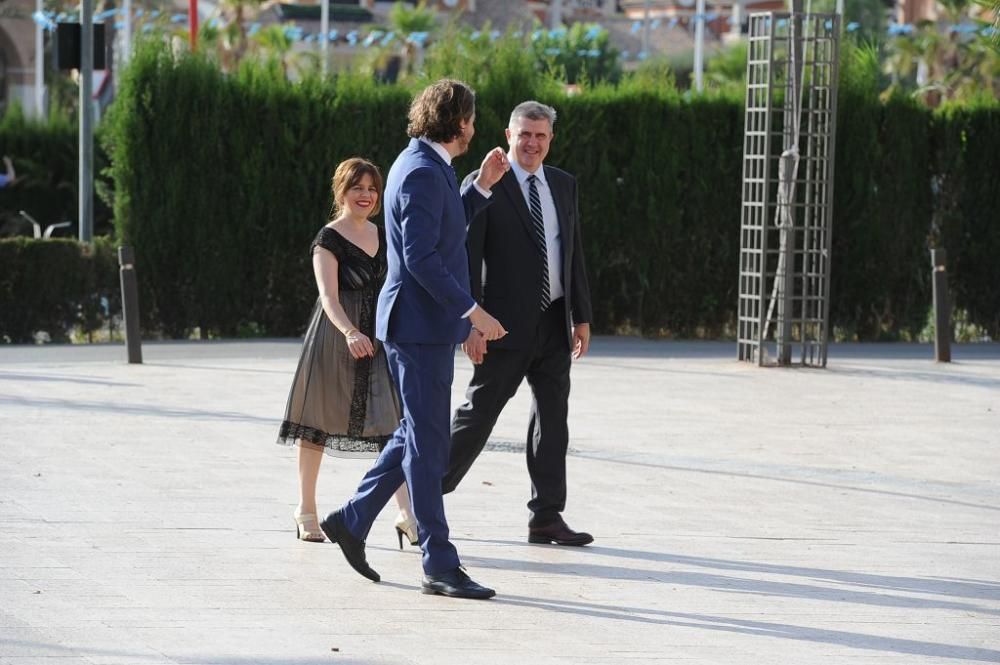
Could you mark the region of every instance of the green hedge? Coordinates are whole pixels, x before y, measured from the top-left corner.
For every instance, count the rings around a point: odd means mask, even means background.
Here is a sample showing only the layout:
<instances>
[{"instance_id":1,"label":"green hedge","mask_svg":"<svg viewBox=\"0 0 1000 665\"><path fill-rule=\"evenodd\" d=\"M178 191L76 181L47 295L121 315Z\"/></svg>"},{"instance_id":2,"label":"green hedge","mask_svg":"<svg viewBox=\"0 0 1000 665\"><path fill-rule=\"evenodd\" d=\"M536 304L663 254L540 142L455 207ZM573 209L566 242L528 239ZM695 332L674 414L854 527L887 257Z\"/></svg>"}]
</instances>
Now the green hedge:
<instances>
[{"instance_id":1,"label":"green hedge","mask_svg":"<svg viewBox=\"0 0 1000 665\"><path fill-rule=\"evenodd\" d=\"M61 239L38 240L31 238L19 237L0 239L0 320L0 340L10 343L31 343L36 331L46 331L53 341L67 341L69 332L73 329L85 334L94 332L106 324L108 317L120 311L117 261L113 245L107 238L99 238L90 246L73 240Z\"/></svg>"},{"instance_id":2,"label":"green hedge","mask_svg":"<svg viewBox=\"0 0 1000 665\"><path fill-rule=\"evenodd\" d=\"M313 80L289 85L277 66L248 65L235 76L225 77L212 64L193 58L173 59L161 49L140 50L125 80L108 138L115 158L118 232L137 247L147 325L172 336L186 335L196 326L205 334L231 335L247 331L279 335L300 333L315 293L305 249L330 207L328 177L339 160L358 153L387 168L404 142L405 112L411 90L346 77L327 84ZM721 94L687 98L676 91L636 80L568 96L550 81L532 73L530 58L514 49L500 52L489 74L478 71L472 59L457 73L475 81L479 95L476 137L469 155L456 161L459 174L471 170L488 148L501 143L510 107L529 96L553 104L561 113L549 162L579 176L586 249L599 331L637 330L646 334L719 335L732 329L736 297L743 112L741 99ZM841 338L884 339L915 336L925 324L930 295L927 244L936 202L931 193L935 146L964 127L977 132L982 174L1000 149L995 107L933 115L907 98L877 99L877 63L863 50L847 49L841 78L833 237L832 323ZM991 240L975 251L967 241L956 258L956 301L979 324L995 326L997 305L970 285L1000 283L995 260L1000 244ZM982 242L997 225L995 214L969 218L976 211L997 209L986 179L969 178L969 143L957 143L944 166L965 182L956 217ZM432 75L443 75L446 63L431 63Z\"/></svg>"},{"instance_id":3,"label":"green hedge","mask_svg":"<svg viewBox=\"0 0 1000 665\"><path fill-rule=\"evenodd\" d=\"M947 250L950 287L957 307L966 310L970 321L983 327L993 340L1000 340L1000 188L997 183L1000 172L1000 110L990 99L964 106L948 106L935 116L934 132L937 143L937 171L940 175L935 182L940 204L937 208L936 243Z\"/></svg>"},{"instance_id":4,"label":"green hedge","mask_svg":"<svg viewBox=\"0 0 1000 665\"><path fill-rule=\"evenodd\" d=\"M880 104L877 94L878 63L863 50L844 59L838 102L837 146L835 168L833 241L831 275L831 320L840 337L872 340L897 338L901 332L913 337L925 326L930 298L930 276L927 240L931 219L930 112L908 99L895 96Z\"/></svg>"},{"instance_id":5,"label":"green hedge","mask_svg":"<svg viewBox=\"0 0 1000 665\"><path fill-rule=\"evenodd\" d=\"M687 103L676 92L627 87L600 88L590 94L550 100L563 114L556 127L556 140L548 162L574 172L579 179L585 248L595 306L596 327L601 330L637 330L652 334L696 335L701 333L716 334L730 322L736 298L740 188L742 110L729 98L703 98Z\"/></svg>"},{"instance_id":6,"label":"green hedge","mask_svg":"<svg viewBox=\"0 0 1000 665\"><path fill-rule=\"evenodd\" d=\"M185 336L196 326L205 334L234 335L254 329L273 335L291 335L300 332L316 293L306 249L331 207L329 179L340 158L360 153L383 165L391 162L404 129L409 96L395 87L345 85L339 93L312 80L295 87L286 84L279 67L246 67L233 77L222 76L212 64L190 57L176 63L163 51L148 48L138 51L120 92L119 105L112 116L107 137L114 155L117 234L135 247L146 329L160 329L170 337Z\"/></svg>"},{"instance_id":7,"label":"green hedge","mask_svg":"<svg viewBox=\"0 0 1000 665\"><path fill-rule=\"evenodd\" d=\"M405 142L405 116L412 89L380 85L355 77L287 83L279 64L248 64L235 75L222 75L213 64L194 57L172 58L163 48L144 48L137 51L102 135L113 161L116 236L135 246L146 334L180 337L199 329L202 335L292 335L301 333L316 293L306 248L330 209L329 178L338 161L352 155L366 156L387 169ZM550 80L534 75L531 58L514 49L496 53L489 70L473 57L455 61L455 74L472 81L478 90L476 136L469 154L455 162L460 175L474 168L486 150L501 143L510 107L530 96L554 105L560 114L548 162L578 175L585 245L598 332L635 331L653 335L714 336L731 332L736 304L743 113L741 99L719 94L691 98L639 78L569 96ZM831 322L841 339L909 339L924 327L930 301L928 243L948 248L955 304L995 339L1000 338L1000 191L992 184L1000 170L1000 106L985 102L932 113L903 97L877 98L878 64L864 51L847 49L841 74L833 234ZM66 259L66 271L76 265L85 277L52 285L74 295L53 306L45 325L79 321L78 284L88 284L86 259ZM39 314L14 327L9 314L0 320L0 334L25 341ZM37 269L4 260L0 283L25 282L18 273ZM448 72L446 58L428 63L432 77Z\"/></svg>"}]
</instances>

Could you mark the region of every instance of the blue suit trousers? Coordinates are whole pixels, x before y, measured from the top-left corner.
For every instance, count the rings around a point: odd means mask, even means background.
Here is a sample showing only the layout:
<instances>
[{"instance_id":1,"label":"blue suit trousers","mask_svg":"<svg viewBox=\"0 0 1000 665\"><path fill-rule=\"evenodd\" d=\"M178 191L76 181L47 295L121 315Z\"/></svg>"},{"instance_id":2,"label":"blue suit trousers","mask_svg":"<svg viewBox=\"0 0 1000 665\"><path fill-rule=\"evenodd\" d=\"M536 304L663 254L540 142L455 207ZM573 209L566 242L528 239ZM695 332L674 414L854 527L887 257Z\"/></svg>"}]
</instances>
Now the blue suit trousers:
<instances>
[{"instance_id":1,"label":"blue suit trousers","mask_svg":"<svg viewBox=\"0 0 1000 665\"><path fill-rule=\"evenodd\" d=\"M355 495L346 503L341 512L346 527L357 538L365 540L377 515L404 481L408 487L414 516L418 524L418 539L423 552L423 569L426 574L439 574L460 566L457 550L450 542L442 495L442 479L448 467L450 448L450 409L455 347L451 344L396 343L386 340L385 347L393 377L401 397L403 415L400 425L374 465L363 478Z\"/></svg>"}]
</instances>

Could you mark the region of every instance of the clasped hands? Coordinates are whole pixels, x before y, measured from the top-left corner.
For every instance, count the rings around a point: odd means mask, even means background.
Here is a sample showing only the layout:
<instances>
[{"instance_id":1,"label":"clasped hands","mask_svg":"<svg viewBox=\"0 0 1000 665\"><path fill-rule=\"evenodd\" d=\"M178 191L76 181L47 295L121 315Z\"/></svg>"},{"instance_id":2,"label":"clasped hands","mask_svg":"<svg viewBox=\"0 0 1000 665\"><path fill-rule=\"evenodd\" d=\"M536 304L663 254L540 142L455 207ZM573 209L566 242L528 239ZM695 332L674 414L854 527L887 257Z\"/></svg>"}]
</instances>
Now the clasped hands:
<instances>
[{"instance_id":1,"label":"clasped hands","mask_svg":"<svg viewBox=\"0 0 1000 665\"><path fill-rule=\"evenodd\" d=\"M469 336L462 346L463 350L475 365L481 365L487 352L487 341L490 341L484 333L474 326L471 331ZM590 325L586 323L580 323L573 326L572 337L573 338L571 356L573 360L578 360L588 353L590 340ZM484 314L494 321L493 317L485 313L480 307L474 311ZM506 334L505 329L501 337Z\"/></svg>"},{"instance_id":2,"label":"clasped hands","mask_svg":"<svg viewBox=\"0 0 1000 665\"><path fill-rule=\"evenodd\" d=\"M472 327L467 340L463 343L462 348L474 364L482 364L488 342L498 340L508 333L498 321L481 307L476 307L469 317Z\"/></svg>"}]
</instances>

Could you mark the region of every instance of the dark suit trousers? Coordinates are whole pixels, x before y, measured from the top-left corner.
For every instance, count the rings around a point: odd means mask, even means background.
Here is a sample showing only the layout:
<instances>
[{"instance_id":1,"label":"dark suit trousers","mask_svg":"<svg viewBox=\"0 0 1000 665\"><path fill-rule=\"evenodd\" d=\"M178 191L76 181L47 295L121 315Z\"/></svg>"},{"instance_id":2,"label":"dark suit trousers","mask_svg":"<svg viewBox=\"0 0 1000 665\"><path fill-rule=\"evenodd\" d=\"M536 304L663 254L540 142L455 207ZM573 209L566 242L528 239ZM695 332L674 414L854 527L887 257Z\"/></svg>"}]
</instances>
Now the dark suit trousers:
<instances>
[{"instance_id":1,"label":"dark suit trousers","mask_svg":"<svg viewBox=\"0 0 1000 665\"><path fill-rule=\"evenodd\" d=\"M363 478L355 495L341 510L345 525L356 538L365 540L377 515L405 480L410 494L413 514L418 524L418 540L423 553L423 568L426 574L438 574L457 568L460 563L455 547L450 542L441 489L441 479L448 465L449 433L448 428L452 382L454 374L454 345L419 344L384 342L390 368L401 396L403 415L400 425L374 465Z\"/></svg>"},{"instance_id":2,"label":"dark suit trousers","mask_svg":"<svg viewBox=\"0 0 1000 665\"><path fill-rule=\"evenodd\" d=\"M530 526L545 526L559 520L566 503L566 455L568 444L568 405L571 359L565 328L565 300L559 298L540 318L533 348L523 350L489 348L482 364L475 367L474 374L466 393L467 402L456 410L451 429L451 452L448 472L442 481L445 494L455 489L483 449L504 406L516 392L522 380L526 378L532 390L533 398L527 435L526 456L532 491L528 507L531 512Z\"/></svg>"}]
</instances>

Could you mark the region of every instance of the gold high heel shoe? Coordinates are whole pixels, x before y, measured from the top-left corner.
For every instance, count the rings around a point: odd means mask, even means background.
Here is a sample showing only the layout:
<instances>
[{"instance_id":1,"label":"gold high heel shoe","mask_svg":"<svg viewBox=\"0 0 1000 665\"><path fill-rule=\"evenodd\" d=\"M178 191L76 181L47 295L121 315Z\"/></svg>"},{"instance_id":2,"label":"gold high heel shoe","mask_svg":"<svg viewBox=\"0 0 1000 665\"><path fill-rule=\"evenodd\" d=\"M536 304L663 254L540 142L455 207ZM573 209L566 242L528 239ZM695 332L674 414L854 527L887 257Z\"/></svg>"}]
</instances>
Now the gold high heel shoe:
<instances>
[{"instance_id":1,"label":"gold high heel shoe","mask_svg":"<svg viewBox=\"0 0 1000 665\"><path fill-rule=\"evenodd\" d=\"M395 529L398 538L400 551L403 549L403 537L406 536L411 546L418 546L418 538L417 523L413 517L405 518L400 513L395 520Z\"/></svg>"},{"instance_id":2,"label":"gold high heel shoe","mask_svg":"<svg viewBox=\"0 0 1000 665\"><path fill-rule=\"evenodd\" d=\"M325 538L323 533L320 529L316 514L304 514L302 515L293 515L296 526L296 536L298 540L309 542L324 542Z\"/></svg>"}]
</instances>

